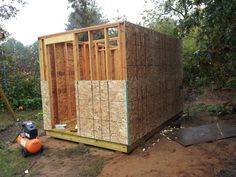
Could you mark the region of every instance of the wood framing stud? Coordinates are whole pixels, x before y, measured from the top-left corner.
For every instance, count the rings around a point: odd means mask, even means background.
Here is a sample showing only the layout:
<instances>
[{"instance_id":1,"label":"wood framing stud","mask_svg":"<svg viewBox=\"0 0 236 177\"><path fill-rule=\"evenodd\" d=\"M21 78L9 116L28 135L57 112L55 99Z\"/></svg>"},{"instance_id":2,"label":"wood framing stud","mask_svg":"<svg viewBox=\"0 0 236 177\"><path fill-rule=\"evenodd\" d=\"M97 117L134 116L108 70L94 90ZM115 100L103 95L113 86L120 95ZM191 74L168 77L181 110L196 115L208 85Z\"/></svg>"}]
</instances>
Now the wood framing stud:
<instances>
[{"instance_id":1,"label":"wood framing stud","mask_svg":"<svg viewBox=\"0 0 236 177\"><path fill-rule=\"evenodd\" d=\"M109 44L109 40L108 29L106 28L104 29L105 43L105 48L106 62L106 76L107 80L108 80L112 79L110 78L111 74L110 67L111 66L110 63L110 55Z\"/></svg>"},{"instance_id":2,"label":"wood framing stud","mask_svg":"<svg viewBox=\"0 0 236 177\"><path fill-rule=\"evenodd\" d=\"M77 34L74 34L73 43L73 53L74 63L74 67L75 79L76 81L79 80L80 76L80 70L78 66L79 60L79 54L78 45L78 41Z\"/></svg>"}]
</instances>

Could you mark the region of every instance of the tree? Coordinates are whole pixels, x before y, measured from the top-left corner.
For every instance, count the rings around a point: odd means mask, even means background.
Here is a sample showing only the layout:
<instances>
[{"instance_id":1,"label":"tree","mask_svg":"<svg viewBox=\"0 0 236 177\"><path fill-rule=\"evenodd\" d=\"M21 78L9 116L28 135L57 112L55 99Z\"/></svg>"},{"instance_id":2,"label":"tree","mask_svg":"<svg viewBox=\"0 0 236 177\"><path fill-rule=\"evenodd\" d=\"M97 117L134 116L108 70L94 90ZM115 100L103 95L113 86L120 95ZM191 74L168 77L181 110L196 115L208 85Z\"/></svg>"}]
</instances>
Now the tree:
<instances>
[{"instance_id":1,"label":"tree","mask_svg":"<svg viewBox=\"0 0 236 177\"><path fill-rule=\"evenodd\" d=\"M194 9L199 9L199 5L197 4L202 0L165 0L161 1L157 0L150 0L149 3L151 3L153 8L144 10L144 14L143 19L145 24L155 23L156 21L160 21L164 19L172 19L176 21L176 24L178 28L179 36L179 37L183 37L186 33L186 31L182 28L181 28L183 24L187 20L188 20L191 15L194 11ZM196 3L193 2L197 1L196 2Z\"/></svg>"},{"instance_id":2,"label":"tree","mask_svg":"<svg viewBox=\"0 0 236 177\"><path fill-rule=\"evenodd\" d=\"M21 5L25 5L26 3L25 1L21 0L0 0L0 31L4 31L3 27L2 26L2 22L6 20L10 20L8 19L15 17L19 11L19 10L16 6L16 4Z\"/></svg>"},{"instance_id":3,"label":"tree","mask_svg":"<svg viewBox=\"0 0 236 177\"><path fill-rule=\"evenodd\" d=\"M166 18L162 19L156 19L156 21L153 21L145 25L148 27L156 31L168 34L175 37L178 37L176 21L173 19L169 18Z\"/></svg>"},{"instance_id":4,"label":"tree","mask_svg":"<svg viewBox=\"0 0 236 177\"><path fill-rule=\"evenodd\" d=\"M38 51L38 42L28 46L25 46L20 42L10 37L3 45L4 49L4 57L0 61L0 82L12 105L15 109L20 107L24 109L37 109L41 108L40 84L39 75ZM0 98L0 111L5 106Z\"/></svg>"},{"instance_id":5,"label":"tree","mask_svg":"<svg viewBox=\"0 0 236 177\"><path fill-rule=\"evenodd\" d=\"M108 21L104 16L101 11L101 9L97 4L95 0L68 0L69 3L72 10L71 14L69 16L68 22L66 25L66 30L69 30L77 28L86 27L92 25L104 23L108 22Z\"/></svg>"},{"instance_id":6,"label":"tree","mask_svg":"<svg viewBox=\"0 0 236 177\"><path fill-rule=\"evenodd\" d=\"M206 85L214 84L218 87L224 87L228 80L236 77L236 13L236 0L213 0L165 0L161 2L157 0L150 0L155 7L144 11L145 15L144 20L148 25L157 19L171 18L176 20L176 25L178 32L178 36L183 39L194 33L195 37L196 47L189 59L190 63L186 62L186 64L197 66L197 70L196 74L193 78L197 78ZM190 72L189 74L194 74Z\"/></svg>"},{"instance_id":7,"label":"tree","mask_svg":"<svg viewBox=\"0 0 236 177\"><path fill-rule=\"evenodd\" d=\"M3 46L4 48L4 54L5 62L7 63L8 67L12 67L11 70L13 71L11 75L9 72L9 76L14 75L30 75L38 77L39 72L38 53L38 42L36 42L33 44L28 46L24 46L21 42L18 41L13 38L10 38L5 42Z\"/></svg>"},{"instance_id":8,"label":"tree","mask_svg":"<svg viewBox=\"0 0 236 177\"><path fill-rule=\"evenodd\" d=\"M126 21L127 20L127 16L123 14L124 15L120 14L120 12L117 8L116 12L116 16L112 19L115 21Z\"/></svg>"}]
</instances>

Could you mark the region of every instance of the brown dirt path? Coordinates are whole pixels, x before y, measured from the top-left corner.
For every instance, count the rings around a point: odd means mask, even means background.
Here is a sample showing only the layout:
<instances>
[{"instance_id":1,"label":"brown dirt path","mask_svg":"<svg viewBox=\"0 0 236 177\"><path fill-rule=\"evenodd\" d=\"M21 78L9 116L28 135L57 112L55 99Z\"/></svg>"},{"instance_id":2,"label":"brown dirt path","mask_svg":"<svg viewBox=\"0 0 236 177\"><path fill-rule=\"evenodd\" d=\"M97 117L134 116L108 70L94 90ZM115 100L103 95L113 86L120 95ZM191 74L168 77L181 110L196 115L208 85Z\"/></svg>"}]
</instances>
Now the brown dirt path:
<instances>
[{"instance_id":1,"label":"brown dirt path","mask_svg":"<svg viewBox=\"0 0 236 177\"><path fill-rule=\"evenodd\" d=\"M227 139L218 141L211 143L205 143L188 147L184 147L179 144L164 137L160 137L159 135L152 138L147 144L144 151L140 148L135 151L131 155L121 154L111 160L104 168L99 176L100 177L168 177L214 177L218 172L221 168L225 161L231 156L236 156L236 138ZM156 141L160 138L159 142Z\"/></svg>"}]
</instances>

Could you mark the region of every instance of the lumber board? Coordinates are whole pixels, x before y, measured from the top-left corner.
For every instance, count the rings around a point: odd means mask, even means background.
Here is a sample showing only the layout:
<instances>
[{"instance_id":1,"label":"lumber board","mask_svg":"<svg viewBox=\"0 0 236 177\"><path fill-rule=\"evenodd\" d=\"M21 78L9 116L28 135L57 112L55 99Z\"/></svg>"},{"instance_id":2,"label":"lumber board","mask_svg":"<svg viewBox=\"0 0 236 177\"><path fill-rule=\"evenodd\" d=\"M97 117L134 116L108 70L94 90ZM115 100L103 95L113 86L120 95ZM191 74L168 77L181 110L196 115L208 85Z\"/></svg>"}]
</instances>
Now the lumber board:
<instances>
[{"instance_id":1,"label":"lumber board","mask_svg":"<svg viewBox=\"0 0 236 177\"><path fill-rule=\"evenodd\" d=\"M73 52L74 68L74 76L76 81L80 79L80 68L78 67L80 62L79 59L79 55L80 55L78 47L78 39L76 34L74 34L73 45Z\"/></svg>"},{"instance_id":2,"label":"lumber board","mask_svg":"<svg viewBox=\"0 0 236 177\"><path fill-rule=\"evenodd\" d=\"M71 111L71 115L66 119L70 120L75 119L76 115L76 103L75 98L76 100L75 93L75 89L74 85L75 77L75 70L74 72L75 66L73 54L74 50L73 52L74 45L70 43L67 43L68 62L68 82L67 89L70 94L70 96L68 98L68 103L70 107Z\"/></svg>"},{"instance_id":3,"label":"lumber board","mask_svg":"<svg viewBox=\"0 0 236 177\"><path fill-rule=\"evenodd\" d=\"M47 130L53 129L52 128L52 123L50 106L50 102L49 87L48 81L41 81L41 90L42 102L43 116L44 122L43 120L44 125L44 129Z\"/></svg>"},{"instance_id":4,"label":"lumber board","mask_svg":"<svg viewBox=\"0 0 236 177\"><path fill-rule=\"evenodd\" d=\"M12 116L15 121L15 118L16 116L14 111L11 106L9 101L6 96L0 84L0 98L1 96L3 100L7 107L7 108Z\"/></svg>"},{"instance_id":5,"label":"lumber board","mask_svg":"<svg viewBox=\"0 0 236 177\"><path fill-rule=\"evenodd\" d=\"M106 28L104 29L105 43L105 49L106 65L106 79L109 80L111 79L111 70L110 57L109 42L108 29Z\"/></svg>"},{"instance_id":6,"label":"lumber board","mask_svg":"<svg viewBox=\"0 0 236 177\"><path fill-rule=\"evenodd\" d=\"M89 59L90 73L90 80L93 80L93 69L92 65L93 55L93 48L92 39L92 35L91 31L88 31L88 37L89 45L88 43L89 47Z\"/></svg>"},{"instance_id":7,"label":"lumber board","mask_svg":"<svg viewBox=\"0 0 236 177\"><path fill-rule=\"evenodd\" d=\"M126 153L131 153L135 148L139 146L141 142L147 141L149 139L158 132L160 131L172 121L177 119L181 116L182 112L180 112L171 118L163 124L160 126L154 129L150 132L148 133L140 139L139 139L134 143L132 145L128 145L119 143L115 143L110 141L106 141L98 139L85 137L79 135L75 132L71 132L70 130L58 130L56 129L46 130L46 134L49 136L56 138L70 141L75 142L82 143L88 145L99 147L112 150L118 151Z\"/></svg>"},{"instance_id":8,"label":"lumber board","mask_svg":"<svg viewBox=\"0 0 236 177\"><path fill-rule=\"evenodd\" d=\"M74 80L75 80L73 52L73 44L69 43L58 43L56 44L51 44L46 47L47 52L47 56L48 68L49 69L48 74L50 101L51 117L52 121L52 125L68 121L74 119L76 115L76 108Z\"/></svg>"},{"instance_id":9,"label":"lumber board","mask_svg":"<svg viewBox=\"0 0 236 177\"><path fill-rule=\"evenodd\" d=\"M70 72L69 74L71 67L70 69L69 62L69 57L68 52L67 43L64 43L64 48L65 64L65 84L67 85L66 89L67 95L66 95L68 99L68 104L67 102L68 108L68 115L66 116L70 117L72 116L71 103L70 104L71 96L70 80Z\"/></svg>"},{"instance_id":10,"label":"lumber board","mask_svg":"<svg viewBox=\"0 0 236 177\"><path fill-rule=\"evenodd\" d=\"M79 33L86 32L90 30L90 31L95 30L93 31L98 30L104 28L111 28L118 27L119 24L123 24L125 22L116 22L112 23L107 23L93 26L89 27L82 28L68 31L66 32L62 32L49 35L47 35L39 37L39 39L50 38L50 37L63 36L68 34L72 34L70 33L74 34Z\"/></svg>"},{"instance_id":11,"label":"lumber board","mask_svg":"<svg viewBox=\"0 0 236 177\"><path fill-rule=\"evenodd\" d=\"M64 45L63 43L59 43L57 44L53 44L53 48L55 67L55 80L56 88L55 90L57 94L57 113L58 111L57 118L57 123L59 123L61 121L65 121L68 114L68 99L66 95L67 94L66 92L68 85L66 85L66 77L65 72L66 74L65 67L65 62L66 64L64 49Z\"/></svg>"},{"instance_id":12,"label":"lumber board","mask_svg":"<svg viewBox=\"0 0 236 177\"><path fill-rule=\"evenodd\" d=\"M45 67L44 68L45 62L44 58L45 59L44 43L43 39L42 39L40 40L39 41L39 45L38 49L39 53L39 57L40 71L40 80L46 80Z\"/></svg>"},{"instance_id":13,"label":"lumber board","mask_svg":"<svg viewBox=\"0 0 236 177\"><path fill-rule=\"evenodd\" d=\"M128 146L123 144L116 143L108 141L101 140L97 139L80 136L76 133L64 130L58 130L54 129L52 130L47 130L46 133L47 135L55 138L67 140L71 141L85 144L94 146L108 149L118 151L127 153L128 151Z\"/></svg>"},{"instance_id":14,"label":"lumber board","mask_svg":"<svg viewBox=\"0 0 236 177\"><path fill-rule=\"evenodd\" d=\"M69 33L70 34L59 35L61 36L55 36L47 38L44 39L44 41L45 45L59 43L71 41L75 40L74 39L74 35Z\"/></svg>"},{"instance_id":15,"label":"lumber board","mask_svg":"<svg viewBox=\"0 0 236 177\"><path fill-rule=\"evenodd\" d=\"M50 101L49 100L50 108L50 116L51 120L49 126L52 127L58 121L57 118L58 113L57 108L57 103L56 82L55 84L56 80L51 78L55 77L55 61L54 63L55 58L53 50L53 45L47 45L49 46L44 45L44 49L45 53L44 58L46 62L45 63L46 75L46 79L48 82L48 86L49 87L45 87L46 89L48 88L48 92ZM45 120L47 125L47 116L46 115ZM45 114L47 115L47 113Z\"/></svg>"}]
</instances>

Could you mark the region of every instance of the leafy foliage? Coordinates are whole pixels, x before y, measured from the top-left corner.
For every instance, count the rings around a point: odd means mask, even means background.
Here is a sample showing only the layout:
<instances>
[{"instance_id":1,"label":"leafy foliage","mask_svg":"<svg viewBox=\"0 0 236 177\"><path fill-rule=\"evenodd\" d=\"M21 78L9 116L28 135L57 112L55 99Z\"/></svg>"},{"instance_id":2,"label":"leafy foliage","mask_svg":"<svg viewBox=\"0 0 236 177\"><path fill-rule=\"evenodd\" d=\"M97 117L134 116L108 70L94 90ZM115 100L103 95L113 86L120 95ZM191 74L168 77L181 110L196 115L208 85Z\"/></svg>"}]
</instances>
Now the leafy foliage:
<instances>
[{"instance_id":1,"label":"leafy foliage","mask_svg":"<svg viewBox=\"0 0 236 177\"><path fill-rule=\"evenodd\" d=\"M204 112L208 112L210 115L215 116L223 116L229 114L233 112L233 108L232 105L228 104L209 105L202 103L198 104L197 104L191 107L188 107L186 111L187 113L188 114L193 113Z\"/></svg>"},{"instance_id":2,"label":"leafy foliage","mask_svg":"<svg viewBox=\"0 0 236 177\"><path fill-rule=\"evenodd\" d=\"M92 25L104 23L108 21L103 15L101 11L101 9L97 4L95 0L68 0L69 4L72 9L73 10L69 16L68 22L66 25L66 30L69 30L77 28L86 27Z\"/></svg>"},{"instance_id":3,"label":"leafy foliage","mask_svg":"<svg viewBox=\"0 0 236 177\"><path fill-rule=\"evenodd\" d=\"M2 47L3 54L0 63L0 84L2 84L4 91L8 98L13 108L22 110L23 109L37 109L41 108L41 103L40 86L39 75L38 52L38 45L39 44L35 43L29 46L25 46L21 43L13 39L9 39ZM5 106L0 98L0 109L3 109Z\"/></svg>"},{"instance_id":4,"label":"leafy foliage","mask_svg":"<svg viewBox=\"0 0 236 177\"><path fill-rule=\"evenodd\" d=\"M209 105L207 109L207 110L211 115L222 116L223 116L232 112L232 108L228 106L224 105Z\"/></svg>"},{"instance_id":5,"label":"leafy foliage","mask_svg":"<svg viewBox=\"0 0 236 177\"><path fill-rule=\"evenodd\" d=\"M120 12L117 8L116 12L116 16L112 19L115 21L126 21L127 19L127 15L121 14L120 13Z\"/></svg>"},{"instance_id":6,"label":"leafy foliage","mask_svg":"<svg viewBox=\"0 0 236 177\"><path fill-rule=\"evenodd\" d=\"M11 18L15 17L19 11L20 10L16 7L17 3L19 5L25 5L26 3L25 1L21 0L0 0L0 23L4 21L5 20L9 20ZM0 31L6 31L2 28L2 24L0 24Z\"/></svg>"},{"instance_id":7,"label":"leafy foliage","mask_svg":"<svg viewBox=\"0 0 236 177\"><path fill-rule=\"evenodd\" d=\"M147 24L148 27L159 32L165 33L170 35L174 37L177 37L178 35L177 30L176 21L170 18L165 18L163 19L156 19L156 20L151 22Z\"/></svg>"},{"instance_id":8,"label":"leafy foliage","mask_svg":"<svg viewBox=\"0 0 236 177\"><path fill-rule=\"evenodd\" d=\"M144 20L146 25L154 24L161 25L160 21L162 21L169 18L175 20L177 36L183 40L183 45L184 49L183 58L185 77L185 85L192 87L203 87L210 86L220 88L225 87L229 80L236 77L236 4L235 0L230 0L226 1L222 0L217 0L213 1L207 0L165 0L163 1L153 0L148 1L153 4L153 8L144 11Z\"/></svg>"},{"instance_id":9,"label":"leafy foliage","mask_svg":"<svg viewBox=\"0 0 236 177\"><path fill-rule=\"evenodd\" d=\"M5 88L5 93L6 93L11 104L15 109L23 110L28 109L40 109L41 107L41 102L40 87L39 80L34 78L23 78L15 77L15 78L11 80L11 83L10 81L6 90Z\"/></svg>"}]
</instances>

